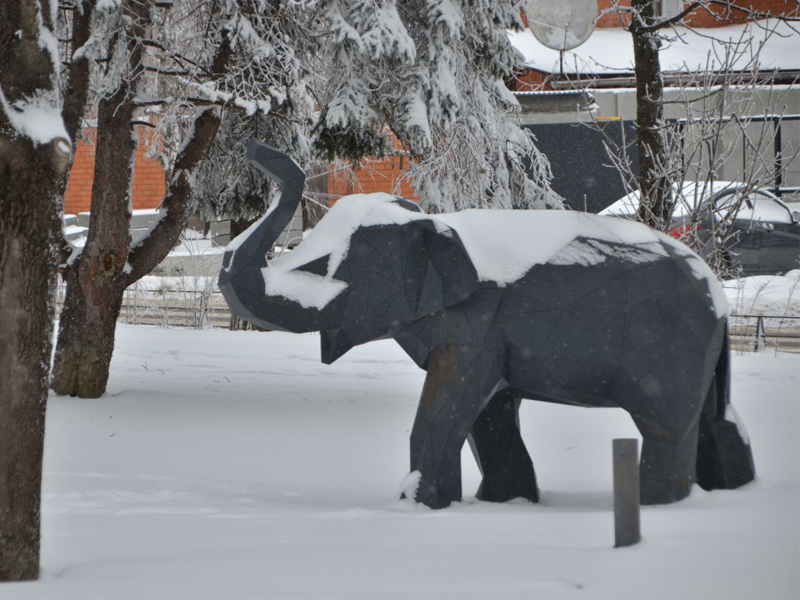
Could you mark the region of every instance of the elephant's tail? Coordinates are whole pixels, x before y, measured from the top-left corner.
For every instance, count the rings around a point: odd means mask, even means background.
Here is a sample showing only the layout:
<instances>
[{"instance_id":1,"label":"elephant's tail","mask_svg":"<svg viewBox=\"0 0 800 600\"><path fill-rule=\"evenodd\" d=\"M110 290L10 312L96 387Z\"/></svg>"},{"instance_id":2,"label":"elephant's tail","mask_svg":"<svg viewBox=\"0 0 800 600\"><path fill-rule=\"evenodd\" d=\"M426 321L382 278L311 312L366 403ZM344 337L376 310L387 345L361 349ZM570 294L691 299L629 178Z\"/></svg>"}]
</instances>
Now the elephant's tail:
<instances>
[{"instance_id":1,"label":"elephant's tail","mask_svg":"<svg viewBox=\"0 0 800 600\"><path fill-rule=\"evenodd\" d=\"M696 468L697 482L703 489L734 489L754 479L755 473L754 463L749 438L730 400L730 338L726 319L722 348L718 358L713 378L700 417Z\"/></svg>"},{"instance_id":2,"label":"elephant's tail","mask_svg":"<svg viewBox=\"0 0 800 600\"><path fill-rule=\"evenodd\" d=\"M714 414L724 416L730 401L730 385L731 381L730 358L730 340L728 319L726 316L725 320L724 333L722 347L715 369L714 379L712 385L716 385L715 396L715 409Z\"/></svg>"}]
</instances>

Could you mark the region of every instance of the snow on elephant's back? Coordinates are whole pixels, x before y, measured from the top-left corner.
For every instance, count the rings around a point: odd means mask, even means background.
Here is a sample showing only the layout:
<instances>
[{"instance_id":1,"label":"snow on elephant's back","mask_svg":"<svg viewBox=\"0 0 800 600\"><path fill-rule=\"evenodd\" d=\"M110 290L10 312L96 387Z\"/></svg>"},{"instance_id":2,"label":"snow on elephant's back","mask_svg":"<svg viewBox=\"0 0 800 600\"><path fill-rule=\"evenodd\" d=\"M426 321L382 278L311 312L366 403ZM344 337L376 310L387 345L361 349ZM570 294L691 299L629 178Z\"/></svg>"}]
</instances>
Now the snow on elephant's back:
<instances>
[{"instance_id":1,"label":"snow on elephant's back","mask_svg":"<svg viewBox=\"0 0 800 600\"><path fill-rule=\"evenodd\" d=\"M674 253L684 258L694 277L707 283L709 299L717 318L727 314L727 298L721 285L712 271L699 256L678 240L631 220L569 211L539 210L467 210L434 217L457 231L475 266L480 280L496 282L501 287L518 280L533 266L541 264L590 266L600 264L613 255L635 263L647 263L669 256L668 247Z\"/></svg>"}]
</instances>

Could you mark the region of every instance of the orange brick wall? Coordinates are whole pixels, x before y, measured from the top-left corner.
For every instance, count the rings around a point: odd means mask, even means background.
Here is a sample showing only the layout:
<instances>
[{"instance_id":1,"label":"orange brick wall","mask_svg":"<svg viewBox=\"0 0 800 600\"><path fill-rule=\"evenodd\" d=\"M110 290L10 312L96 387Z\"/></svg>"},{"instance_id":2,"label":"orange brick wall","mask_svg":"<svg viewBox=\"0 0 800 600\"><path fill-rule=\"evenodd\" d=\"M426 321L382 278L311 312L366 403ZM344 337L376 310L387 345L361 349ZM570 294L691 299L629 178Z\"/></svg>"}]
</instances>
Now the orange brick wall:
<instances>
[{"instance_id":1,"label":"orange brick wall","mask_svg":"<svg viewBox=\"0 0 800 600\"><path fill-rule=\"evenodd\" d=\"M729 11L725 6L711 5L708 10L698 9L694 11L687 17L686 21L689 25L699 27L717 27L746 20L746 15L740 11L734 10ZM774 15L780 15L787 14L798 8L797 0L740 0L734 3L761 13L768 13ZM597 26L603 28L620 27L620 17L618 13L612 12L601 17L597 22ZM614 0L597 0L600 12L612 7ZM630 5L630 0L620 0L620 6Z\"/></svg>"},{"instance_id":2,"label":"orange brick wall","mask_svg":"<svg viewBox=\"0 0 800 600\"><path fill-rule=\"evenodd\" d=\"M94 135L92 131L84 130L82 139L78 143L68 179L64 202L64 213L69 214L76 214L90 211L95 157Z\"/></svg>"},{"instance_id":3,"label":"orange brick wall","mask_svg":"<svg viewBox=\"0 0 800 600\"><path fill-rule=\"evenodd\" d=\"M83 139L78 145L66 188L64 212L69 215L90 211L95 159L95 131L91 129L83 132ZM133 209L157 208L161 202L166 192L165 173L160 161L143 156L147 150L145 142L150 134L149 130L139 126L138 131L141 140L137 146L134 167L133 192Z\"/></svg>"},{"instance_id":4,"label":"orange brick wall","mask_svg":"<svg viewBox=\"0 0 800 600\"><path fill-rule=\"evenodd\" d=\"M732 23L747 21L747 14L733 9L729 11L725 6L714 5L709 7L709 11L699 10L694 11L687 20L688 24L699 27L715 27L722 26ZM798 8L797 0L740 0L733 3L760 13L765 13L778 16L790 13Z\"/></svg>"},{"instance_id":5,"label":"orange brick wall","mask_svg":"<svg viewBox=\"0 0 800 600\"><path fill-rule=\"evenodd\" d=\"M627 23L627 19L624 14L621 17L620 13L614 12L609 12L609 13L601 16L596 23L596 27L601 28L607 28L620 27L623 20ZM598 0L598 7L600 13L612 7L614 0ZM630 6L630 0L620 0L619 3L622 6Z\"/></svg>"},{"instance_id":6,"label":"orange brick wall","mask_svg":"<svg viewBox=\"0 0 800 600\"><path fill-rule=\"evenodd\" d=\"M409 158L405 153L380 159L369 158L354 167L355 176L334 170L329 177L328 186L328 191L331 196L330 205L334 204L339 197L350 194L359 193L373 193L378 192L393 193L412 200L417 201L409 178L405 177L400 183L399 188L395 191L398 179L406 175L408 168ZM399 143L393 137L393 145L396 149L400 149Z\"/></svg>"},{"instance_id":7,"label":"orange brick wall","mask_svg":"<svg viewBox=\"0 0 800 600\"><path fill-rule=\"evenodd\" d=\"M553 88L550 85L545 83L549 74L534 69L530 69L520 74L511 82L511 89L514 91L537 91L550 90Z\"/></svg>"}]
</instances>

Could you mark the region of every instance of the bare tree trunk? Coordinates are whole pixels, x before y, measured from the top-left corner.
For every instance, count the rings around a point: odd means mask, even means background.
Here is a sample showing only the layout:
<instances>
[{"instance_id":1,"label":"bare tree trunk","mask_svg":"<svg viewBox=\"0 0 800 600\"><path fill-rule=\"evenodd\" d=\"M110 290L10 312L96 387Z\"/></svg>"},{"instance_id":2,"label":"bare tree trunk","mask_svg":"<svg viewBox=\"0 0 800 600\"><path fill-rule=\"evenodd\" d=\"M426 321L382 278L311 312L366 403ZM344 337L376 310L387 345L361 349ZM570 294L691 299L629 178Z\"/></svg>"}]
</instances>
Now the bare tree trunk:
<instances>
[{"instance_id":1,"label":"bare tree trunk","mask_svg":"<svg viewBox=\"0 0 800 600\"><path fill-rule=\"evenodd\" d=\"M62 271L68 287L60 320L58 345L53 370L52 388L57 394L96 398L105 392L113 347L116 320L119 314L124 290L124 272L130 240L130 210L128 198L135 144L131 131L132 104L124 85L112 97L101 100L99 105L95 171L88 238L79 259Z\"/></svg>"},{"instance_id":2,"label":"bare tree trunk","mask_svg":"<svg viewBox=\"0 0 800 600\"><path fill-rule=\"evenodd\" d=\"M177 158L166 198L162 203L162 209L166 212L154 228L131 249L128 258L130 269L125 278L124 289L152 271L169 253L175 245L189 218L189 210L191 198L191 175L195 168L207 157L220 125L221 120L217 109L208 107L200 111L189 134L190 139Z\"/></svg>"},{"instance_id":3,"label":"bare tree trunk","mask_svg":"<svg viewBox=\"0 0 800 600\"><path fill-rule=\"evenodd\" d=\"M6 168L0 178L0 318L0 581L38 578L41 478L45 413L52 335L53 299L57 257L53 245L60 233L60 212L55 191L52 165L43 150L30 147L25 154L26 171L17 171L13 174Z\"/></svg>"},{"instance_id":4,"label":"bare tree trunk","mask_svg":"<svg viewBox=\"0 0 800 600\"><path fill-rule=\"evenodd\" d=\"M81 127L85 114L88 96L90 79L90 67L89 60L84 56L76 60L70 60L66 70L66 86L62 113L66 130L72 142L72 152L69 165L58 183L59 196L63 200L77 145L80 139ZM72 22L71 41L69 42L70 56L79 48L83 47L89 40L91 33L91 22L95 6L95 0L88 0L82 4L82 10L73 10L71 16ZM70 247L66 240L62 240L61 261L65 261L69 255Z\"/></svg>"},{"instance_id":5,"label":"bare tree trunk","mask_svg":"<svg viewBox=\"0 0 800 600\"><path fill-rule=\"evenodd\" d=\"M105 392L114 344L116 320L119 314L125 287L125 269L130 242L130 186L136 142L132 134L133 103L131 86L141 68L142 48L139 42L149 22L149 1L127 2L124 9L131 22L131 29L127 34L127 50L132 73L122 79L116 91L99 101L95 168L90 221L87 241L78 259L63 269L67 289L59 326L59 333L51 386L57 394L93 398L99 397ZM115 51L117 39L114 35L109 44L109 53Z\"/></svg>"},{"instance_id":6,"label":"bare tree trunk","mask_svg":"<svg viewBox=\"0 0 800 600\"><path fill-rule=\"evenodd\" d=\"M148 236L131 248L128 190L132 169L129 165L135 150L135 142L125 145L132 137L113 133L115 126L111 126L101 117L99 121L95 186L101 188L99 202L93 193L89 238L79 260L63 271L68 287L61 319L52 386L56 393L87 398L98 398L106 389L114 346L116 321L120 313L125 290L159 264L175 245L186 223L191 196L190 175L195 166L207 156L220 122L216 109L209 108L202 111L197 117L191 139L177 159L175 169L177 174L162 205L165 214ZM101 147L112 149L105 157L113 159L128 156L129 160L122 159L116 164L101 164ZM110 119L124 118L125 110L119 108L107 115ZM95 236L101 236L102 241L92 244L94 223ZM109 136L109 141L100 141L104 134ZM106 114L102 105L100 115Z\"/></svg>"},{"instance_id":7,"label":"bare tree trunk","mask_svg":"<svg viewBox=\"0 0 800 600\"><path fill-rule=\"evenodd\" d=\"M0 108L0 582L37 579L39 572L40 512L43 442L52 333L57 247L61 211L56 187L69 159L69 141L62 138L36 144L11 122L8 115L17 108ZM38 44L44 29L54 30L47 0L39 4L22 0L3 3L0 29L0 84L7 106L38 95L43 100L49 93L54 101L55 72L57 68L44 48Z\"/></svg>"},{"instance_id":8,"label":"bare tree trunk","mask_svg":"<svg viewBox=\"0 0 800 600\"><path fill-rule=\"evenodd\" d=\"M161 206L165 213L150 233L131 248L129 194L135 148L130 133L130 124L134 108L128 83L124 83L114 95L100 102L94 183L89 234L80 258L62 270L68 286L59 328L58 342L51 386L57 394L93 398L101 396L106 390L114 346L116 321L120 313L125 289L148 273L163 260L175 245L186 224L191 196L191 175L198 164L206 159L219 127L220 118L216 108L205 108L198 112L188 139L173 167L167 194ZM129 34L135 48L129 52L131 69L135 70L141 62L141 47L135 43L142 35L150 4L130 3L143 26ZM231 48L227 37L218 48L212 64L212 73L223 73L230 59Z\"/></svg>"},{"instance_id":9,"label":"bare tree trunk","mask_svg":"<svg viewBox=\"0 0 800 600\"><path fill-rule=\"evenodd\" d=\"M647 30L647 26L656 21L656 0L632 0L632 8L639 13L641 20L633 19L629 27L633 39L636 83L638 137L637 142L640 198L639 219L655 229L668 218L670 203L670 181L667 175L668 163L668 150L665 136L663 98L663 83L659 55L660 42L657 31Z\"/></svg>"},{"instance_id":10,"label":"bare tree trunk","mask_svg":"<svg viewBox=\"0 0 800 600\"><path fill-rule=\"evenodd\" d=\"M64 106L63 111L64 121L67 132L75 145L85 115L90 79L90 66L88 57L84 56L75 60L71 59L66 69L68 83L64 95ZM96 0L85 0L82 5L82 10L72 10L72 32L70 44L70 55L87 43L91 34L91 22L94 11Z\"/></svg>"},{"instance_id":11,"label":"bare tree trunk","mask_svg":"<svg viewBox=\"0 0 800 600\"><path fill-rule=\"evenodd\" d=\"M63 208L67 186L77 149L82 133L81 129L87 106L90 81L90 67L89 60L84 56L77 60L71 59L66 69L66 89L64 95L63 108L62 113L66 130L72 142L72 150L67 167L57 183L57 192L60 202ZM83 5L83 9L71 11L72 15L72 33L69 45L71 57L77 49L83 47L89 40L91 33L91 22L95 8L96 0L87 0ZM59 242L59 264L65 263L71 255L72 247L66 238L61 235Z\"/></svg>"}]
</instances>

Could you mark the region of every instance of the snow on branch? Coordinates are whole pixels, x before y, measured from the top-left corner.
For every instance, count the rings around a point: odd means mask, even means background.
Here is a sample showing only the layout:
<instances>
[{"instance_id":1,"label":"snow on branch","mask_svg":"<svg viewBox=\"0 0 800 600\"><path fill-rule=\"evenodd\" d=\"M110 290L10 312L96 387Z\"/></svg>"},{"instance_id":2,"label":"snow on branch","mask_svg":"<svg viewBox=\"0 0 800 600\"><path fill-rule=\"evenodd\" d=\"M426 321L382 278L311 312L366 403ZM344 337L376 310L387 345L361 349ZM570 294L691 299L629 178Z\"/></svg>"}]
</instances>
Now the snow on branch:
<instances>
[{"instance_id":1,"label":"snow on branch","mask_svg":"<svg viewBox=\"0 0 800 600\"><path fill-rule=\"evenodd\" d=\"M477 206L518 207L559 207L560 202L549 186L550 173L546 158L537 151L532 140L514 121L519 106L502 82L520 67L518 54L511 46L505 29L521 27L518 3L511 0L462 3L457 0L413 0L405 3L333 0L327 11L331 63L316 140L317 151L329 158L337 156L354 160L391 151L406 152L412 160L407 174L419 198L429 210L444 211ZM387 131L394 133L401 149L388 147ZM529 159L533 169L527 169L523 161Z\"/></svg>"},{"instance_id":2,"label":"snow on branch","mask_svg":"<svg viewBox=\"0 0 800 600\"><path fill-rule=\"evenodd\" d=\"M10 124L19 135L27 137L36 145L45 145L56 139L62 140L65 147L65 152L69 153L69 138L62 118L60 109L52 91L42 90L35 96L10 103L0 87L0 104Z\"/></svg>"},{"instance_id":3,"label":"snow on branch","mask_svg":"<svg viewBox=\"0 0 800 600\"><path fill-rule=\"evenodd\" d=\"M70 150L70 137L67 133L61 113L61 104L57 85L60 62L58 54L58 41L53 29L56 21L57 3L37 0L35 15L28 15L28 21L23 17L20 29L16 32L13 44L23 48L20 53L31 52L31 42L35 39L36 48L48 58L43 62L40 57L26 56L29 65L36 65L41 68L34 76L39 75L39 88L18 98L9 97L6 91L0 83L0 107L8 123L15 134L30 139L36 146L48 144L54 140L59 140L57 150L68 157ZM45 70L43 65L48 65L50 70ZM33 16L32 23L29 16Z\"/></svg>"}]
</instances>

